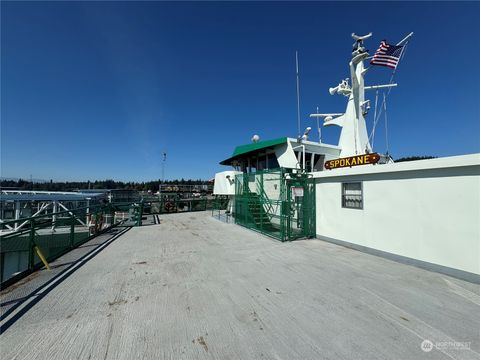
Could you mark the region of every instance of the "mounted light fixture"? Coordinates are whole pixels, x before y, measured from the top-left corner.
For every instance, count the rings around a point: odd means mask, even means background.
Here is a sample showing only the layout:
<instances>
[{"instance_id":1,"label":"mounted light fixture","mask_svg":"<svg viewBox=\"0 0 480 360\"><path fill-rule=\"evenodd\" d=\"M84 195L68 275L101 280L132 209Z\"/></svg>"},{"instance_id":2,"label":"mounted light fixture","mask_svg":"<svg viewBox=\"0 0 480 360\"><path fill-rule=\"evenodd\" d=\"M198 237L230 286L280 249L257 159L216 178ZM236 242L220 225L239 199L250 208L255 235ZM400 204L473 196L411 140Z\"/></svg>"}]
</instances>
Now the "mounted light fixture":
<instances>
[{"instance_id":1,"label":"mounted light fixture","mask_svg":"<svg viewBox=\"0 0 480 360\"><path fill-rule=\"evenodd\" d=\"M301 139L303 141L307 141L308 139L308 134L310 133L311 129L311 127L307 127L305 130L303 135Z\"/></svg>"}]
</instances>

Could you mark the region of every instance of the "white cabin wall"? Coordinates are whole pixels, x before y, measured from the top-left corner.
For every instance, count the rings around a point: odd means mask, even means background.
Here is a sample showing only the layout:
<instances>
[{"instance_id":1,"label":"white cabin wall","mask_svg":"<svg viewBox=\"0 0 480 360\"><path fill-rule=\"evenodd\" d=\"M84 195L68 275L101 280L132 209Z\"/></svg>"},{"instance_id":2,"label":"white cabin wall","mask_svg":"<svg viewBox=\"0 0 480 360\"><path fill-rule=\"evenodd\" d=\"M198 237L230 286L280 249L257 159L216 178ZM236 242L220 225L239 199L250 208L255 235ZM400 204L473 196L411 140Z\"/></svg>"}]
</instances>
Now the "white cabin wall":
<instances>
[{"instance_id":1,"label":"white cabin wall","mask_svg":"<svg viewBox=\"0 0 480 360\"><path fill-rule=\"evenodd\" d=\"M275 148L275 154L279 163L280 167L289 168L297 168L298 162L297 158L294 151L302 151L304 150L298 145L305 145L305 151L308 152L315 153L316 156L325 155L325 160L329 160L334 159L339 157L341 149L335 146L327 144L321 144L309 141L298 142L298 141L290 137L286 143L281 145ZM294 150L293 147L299 147Z\"/></svg>"},{"instance_id":2,"label":"white cabin wall","mask_svg":"<svg viewBox=\"0 0 480 360\"><path fill-rule=\"evenodd\" d=\"M238 171L225 171L221 172L215 174L214 188L213 195L235 195L235 175L242 173Z\"/></svg>"},{"instance_id":3,"label":"white cabin wall","mask_svg":"<svg viewBox=\"0 0 480 360\"><path fill-rule=\"evenodd\" d=\"M282 178L280 172L274 172L272 173L264 173L263 176L263 185L265 193L269 199L273 199L274 200L279 199L280 195L280 183ZM260 178L259 174L257 176Z\"/></svg>"},{"instance_id":4,"label":"white cabin wall","mask_svg":"<svg viewBox=\"0 0 480 360\"><path fill-rule=\"evenodd\" d=\"M322 177L320 173L316 173L316 233L319 238L323 237L369 248L475 274L480 274L480 164L475 164L463 167L451 167L435 168L411 171L408 164L381 165L388 172L382 173L380 166L376 166L376 172L372 173L367 171L363 174L356 169L352 175L333 176L333 172L322 172L328 176ZM357 209L342 208L341 194L342 190L341 182L363 181L363 210ZM392 166L399 166L404 171L392 172ZM437 158L433 163L438 164Z\"/></svg>"},{"instance_id":5,"label":"white cabin wall","mask_svg":"<svg viewBox=\"0 0 480 360\"><path fill-rule=\"evenodd\" d=\"M296 158L293 150L290 141L285 142L287 143L275 147L275 154L280 167L287 168L296 168L297 166L297 160Z\"/></svg>"}]
</instances>

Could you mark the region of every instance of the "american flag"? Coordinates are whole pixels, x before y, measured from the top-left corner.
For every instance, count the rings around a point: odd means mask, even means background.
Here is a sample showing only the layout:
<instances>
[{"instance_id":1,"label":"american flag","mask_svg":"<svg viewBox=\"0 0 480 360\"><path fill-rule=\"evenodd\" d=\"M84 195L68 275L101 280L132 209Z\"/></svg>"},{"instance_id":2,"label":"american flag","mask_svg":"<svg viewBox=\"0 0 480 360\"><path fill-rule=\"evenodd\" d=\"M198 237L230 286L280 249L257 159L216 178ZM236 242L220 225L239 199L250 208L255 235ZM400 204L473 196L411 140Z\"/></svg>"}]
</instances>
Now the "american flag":
<instances>
[{"instance_id":1,"label":"american flag","mask_svg":"<svg viewBox=\"0 0 480 360\"><path fill-rule=\"evenodd\" d=\"M378 49L370 62L371 65L375 65L386 66L395 69L397 66L403 47L404 46L397 46L388 44L384 39L380 45Z\"/></svg>"}]
</instances>

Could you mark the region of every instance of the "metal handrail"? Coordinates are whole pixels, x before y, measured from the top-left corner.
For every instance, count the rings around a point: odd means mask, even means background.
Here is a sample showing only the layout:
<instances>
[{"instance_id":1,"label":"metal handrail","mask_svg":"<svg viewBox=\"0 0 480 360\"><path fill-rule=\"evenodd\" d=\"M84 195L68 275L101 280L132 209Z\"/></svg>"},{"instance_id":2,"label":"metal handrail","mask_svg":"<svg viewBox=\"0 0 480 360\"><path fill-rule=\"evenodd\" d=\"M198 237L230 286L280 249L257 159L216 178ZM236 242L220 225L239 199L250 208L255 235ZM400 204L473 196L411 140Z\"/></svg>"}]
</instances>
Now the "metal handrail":
<instances>
[{"instance_id":1,"label":"metal handrail","mask_svg":"<svg viewBox=\"0 0 480 360\"><path fill-rule=\"evenodd\" d=\"M66 211L37 215L37 216L13 220L8 222L27 223L25 229L15 230L5 233L0 237L1 243L1 254L17 253L25 255L25 265L13 270L16 272L12 273L12 269L7 270L3 257L0 266L2 288L8 284L10 284L43 265L48 266L48 262L53 260L97 235L114 226L120 225L123 221L115 221L114 212L115 204L109 204L105 205L97 205ZM105 221L99 223L96 217L96 221L86 224L80 224L80 231L77 223L75 222L86 214L89 215L95 214L104 216ZM58 220L54 217L67 214L69 215L62 218L62 225L57 227L67 231L55 232L52 226L52 232L44 233L39 231L51 225L57 224ZM45 246L41 244L51 237L61 239L54 241L54 247ZM108 214L112 215L109 220ZM89 212L84 212L87 208Z\"/></svg>"},{"instance_id":2,"label":"metal handrail","mask_svg":"<svg viewBox=\"0 0 480 360\"><path fill-rule=\"evenodd\" d=\"M271 201L267 195L262 184L259 181L257 177L256 179L257 185L257 189L260 189L260 193L259 195L262 202L263 204L264 200L267 205L267 209L265 209L266 212L270 219L271 220L272 219L273 211L274 210L273 205Z\"/></svg>"},{"instance_id":3,"label":"metal handrail","mask_svg":"<svg viewBox=\"0 0 480 360\"><path fill-rule=\"evenodd\" d=\"M16 219L8 220L7 221L1 220L0 225L7 225L25 221L27 221L35 219L35 220L44 217L48 217L55 216L67 213L69 213L78 212L82 210L95 208L100 207L105 207L105 205L91 205L93 206L73 209L71 210L63 210L58 212L54 212L45 214L40 214L35 216Z\"/></svg>"}]
</instances>

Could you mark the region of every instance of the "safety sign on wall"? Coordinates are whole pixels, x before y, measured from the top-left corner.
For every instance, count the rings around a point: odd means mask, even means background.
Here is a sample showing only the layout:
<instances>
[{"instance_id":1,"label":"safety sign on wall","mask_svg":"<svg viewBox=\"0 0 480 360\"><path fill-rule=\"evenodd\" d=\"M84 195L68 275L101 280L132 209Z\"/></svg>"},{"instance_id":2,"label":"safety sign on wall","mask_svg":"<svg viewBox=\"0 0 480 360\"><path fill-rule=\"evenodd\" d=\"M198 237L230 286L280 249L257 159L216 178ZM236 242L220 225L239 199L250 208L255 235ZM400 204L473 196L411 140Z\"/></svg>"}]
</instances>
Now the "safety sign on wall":
<instances>
[{"instance_id":1,"label":"safety sign on wall","mask_svg":"<svg viewBox=\"0 0 480 360\"><path fill-rule=\"evenodd\" d=\"M304 195L304 188L302 187L292 187L292 197L303 197Z\"/></svg>"}]
</instances>

